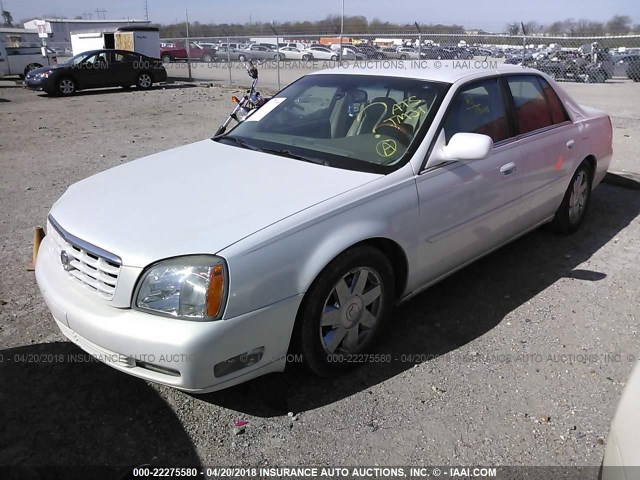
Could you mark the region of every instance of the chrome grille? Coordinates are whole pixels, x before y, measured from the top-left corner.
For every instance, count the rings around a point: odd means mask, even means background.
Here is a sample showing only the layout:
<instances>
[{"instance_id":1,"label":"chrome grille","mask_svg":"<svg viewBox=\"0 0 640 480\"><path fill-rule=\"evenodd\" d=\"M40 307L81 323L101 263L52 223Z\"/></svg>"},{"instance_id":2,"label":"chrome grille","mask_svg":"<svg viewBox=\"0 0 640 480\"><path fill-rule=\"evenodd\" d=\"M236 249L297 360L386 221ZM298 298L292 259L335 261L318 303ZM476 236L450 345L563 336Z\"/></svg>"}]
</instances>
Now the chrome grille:
<instances>
[{"instance_id":1,"label":"chrome grille","mask_svg":"<svg viewBox=\"0 0 640 480\"><path fill-rule=\"evenodd\" d=\"M121 266L121 260L114 255L79 239L70 234L57 224L53 218L49 216L47 235L51 235L54 240L53 245L55 255L60 263L60 267L65 269L68 275L81 286L94 293L106 300L111 300L114 295Z\"/></svg>"}]
</instances>

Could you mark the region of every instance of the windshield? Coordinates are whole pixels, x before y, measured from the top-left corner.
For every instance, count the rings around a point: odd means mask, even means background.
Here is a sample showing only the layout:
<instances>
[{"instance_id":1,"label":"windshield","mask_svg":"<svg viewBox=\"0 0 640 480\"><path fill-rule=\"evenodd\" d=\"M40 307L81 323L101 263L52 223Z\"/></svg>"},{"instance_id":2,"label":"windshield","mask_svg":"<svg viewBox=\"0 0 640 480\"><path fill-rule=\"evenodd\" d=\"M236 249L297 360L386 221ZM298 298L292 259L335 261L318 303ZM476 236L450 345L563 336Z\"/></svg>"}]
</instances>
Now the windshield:
<instances>
[{"instance_id":1,"label":"windshield","mask_svg":"<svg viewBox=\"0 0 640 480\"><path fill-rule=\"evenodd\" d=\"M406 163L423 138L448 87L446 84L397 77L362 75L321 74L303 77L279 93L219 141L247 148L261 149L334 167L381 173L388 173Z\"/></svg>"},{"instance_id":2,"label":"windshield","mask_svg":"<svg viewBox=\"0 0 640 480\"><path fill-rule=\"evenodd\" d=\"M77 65L84 61L87 58L95 53L96 52L84 52L72 57L65 62L65 65Z\"/></svg>"}]
</instances>

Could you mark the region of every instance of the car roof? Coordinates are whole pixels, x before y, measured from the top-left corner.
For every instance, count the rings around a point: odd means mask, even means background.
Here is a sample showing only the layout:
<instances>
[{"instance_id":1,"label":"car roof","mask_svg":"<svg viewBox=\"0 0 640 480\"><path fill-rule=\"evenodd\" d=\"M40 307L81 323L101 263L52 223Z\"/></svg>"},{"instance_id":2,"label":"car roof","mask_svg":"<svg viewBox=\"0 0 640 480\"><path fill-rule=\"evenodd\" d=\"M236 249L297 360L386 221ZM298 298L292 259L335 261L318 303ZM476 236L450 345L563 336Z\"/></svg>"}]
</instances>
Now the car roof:
<instances>
[{"instance_id":1,"label":"car roof","mask_svg":"<svg viewBox=\"0 0 640 480\"><path fill-rule=\"evenodd\" d=\"M452 84L460 80L466 80L513 73L520 73L541 74L538 70L515 65L500 64L495 68L474 68L464 66L468 64L472 65L485 63L481 61L441 61L437 62L424 60L424 64L430 68L384 68L384 62L382 67L364 68L357 63L345 68L326 69L311 73L308 75L338 74L349 75L368 75L411 78ZM440 69L434 66L439 63Z\"/></svg>"}]
</instances>

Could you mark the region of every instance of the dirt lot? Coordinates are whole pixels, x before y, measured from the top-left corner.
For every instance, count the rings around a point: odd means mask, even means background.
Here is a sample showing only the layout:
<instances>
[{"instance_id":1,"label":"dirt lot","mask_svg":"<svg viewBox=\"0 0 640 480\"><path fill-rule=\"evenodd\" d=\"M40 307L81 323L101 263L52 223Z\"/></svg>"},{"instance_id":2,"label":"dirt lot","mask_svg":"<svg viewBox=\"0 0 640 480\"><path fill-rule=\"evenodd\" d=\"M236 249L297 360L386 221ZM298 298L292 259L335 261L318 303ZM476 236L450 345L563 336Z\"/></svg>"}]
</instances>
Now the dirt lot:
<instances>
[{"instance_id":1,"label":"dirt lot","mask_svg":"<svg viewBox=\"0 0 640 480\"><path fill-rule=\"evenodd\" d=\"M636 192L603 183L595 192L589 217L579 233L566 237L538 230L464 270L395 310L394 325L380 349L397 359L389 363L364 365L354 372L332 380L313 378L295 369L285 375L273 375L215 394L192 396L130 377L93 361L60 335L40 296L29 265L33 227L44 223L51 204L75 181L118 164L207 137L228 112L230 89L174 85L145 92L113 90L80 94L72 98L48 98L0 80L0 265L0 412L0 465L130 465L147 463L170 465L562 465L593 466L582 478L595 478L604 452L609 425L625 381L640 352L638 291L640 282L637 260L640 256L640 198ZM245 434L233 435L233 421L248 420Z\"/></svg>"}]
</instances>

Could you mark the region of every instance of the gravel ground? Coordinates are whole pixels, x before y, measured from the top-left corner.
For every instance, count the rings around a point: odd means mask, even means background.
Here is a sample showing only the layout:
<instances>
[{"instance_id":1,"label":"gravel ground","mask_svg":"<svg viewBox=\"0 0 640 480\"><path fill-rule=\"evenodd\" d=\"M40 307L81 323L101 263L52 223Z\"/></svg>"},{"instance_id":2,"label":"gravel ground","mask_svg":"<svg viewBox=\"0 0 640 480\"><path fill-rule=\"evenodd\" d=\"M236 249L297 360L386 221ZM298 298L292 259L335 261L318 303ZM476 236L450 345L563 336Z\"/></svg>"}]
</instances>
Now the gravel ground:
<instances>
[{"instance_id":1,"label":"gravel ground","mask_svg":"<svg viewBox=\"0 0 640 480\"><path fill-rule=\"evenodd\" d=\"M603 183L594 193L590 213L581 231L571 236L558 236L544 230L536 231L465 269L396 309L380 352L389 354L393 361L362 366L355 371L334 379L316 379L296 369L205 396L194 396L136 379L92 361L59 333L40 296L29 266L33 227L44 223L49 208L71 183L118 164L209 136L230 109L229 88L203 88L177 84L144 92L114 90L82 93L72 98L50 98L18 88L12 82L0 81L0 266L0 412L0 465L131 465L135 464L196 465L557 465L598 466L603 457L609 425L625 381L639 353L638 260L640 253L640 198L636 192ZM233 421L248 420L243 434L234 435Z\"/></svg>"}]
</instances>

